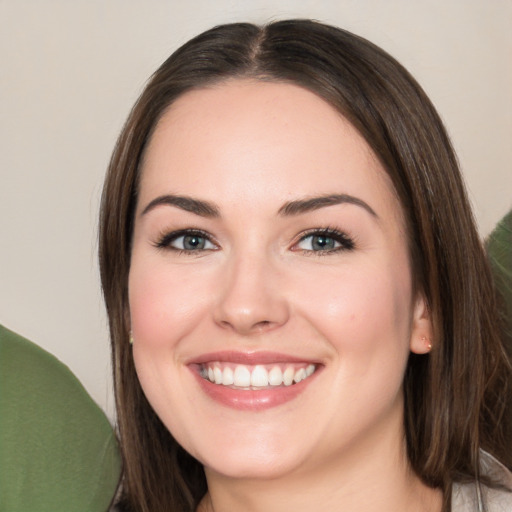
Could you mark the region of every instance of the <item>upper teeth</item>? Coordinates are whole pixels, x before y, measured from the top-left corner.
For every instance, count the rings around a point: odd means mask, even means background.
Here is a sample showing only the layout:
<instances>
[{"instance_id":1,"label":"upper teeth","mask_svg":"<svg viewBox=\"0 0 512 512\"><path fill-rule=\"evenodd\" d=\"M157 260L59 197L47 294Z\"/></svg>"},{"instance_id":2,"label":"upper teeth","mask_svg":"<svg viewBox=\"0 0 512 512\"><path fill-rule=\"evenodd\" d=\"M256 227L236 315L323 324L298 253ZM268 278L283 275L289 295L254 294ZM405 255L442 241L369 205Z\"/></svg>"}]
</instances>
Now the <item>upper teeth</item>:
<instances>
[{"instance_id":1,"label":"upper teeth","mask_svg":"<svg viewBox=\"0 0 512 512\"><path fill-rule=\"evenodd\" d=\"M202 377L216 384L228 386L234 386L242 388L259 388L271 386L279 386L283 385L288 386L301 381L312 375L316 368L314 364L304 365L289 364L279 365L257 365L253 366L239 365L231 366L227 364L218 362L214 362L202 366L200 372Z\"/></svg>"}]
</instances>

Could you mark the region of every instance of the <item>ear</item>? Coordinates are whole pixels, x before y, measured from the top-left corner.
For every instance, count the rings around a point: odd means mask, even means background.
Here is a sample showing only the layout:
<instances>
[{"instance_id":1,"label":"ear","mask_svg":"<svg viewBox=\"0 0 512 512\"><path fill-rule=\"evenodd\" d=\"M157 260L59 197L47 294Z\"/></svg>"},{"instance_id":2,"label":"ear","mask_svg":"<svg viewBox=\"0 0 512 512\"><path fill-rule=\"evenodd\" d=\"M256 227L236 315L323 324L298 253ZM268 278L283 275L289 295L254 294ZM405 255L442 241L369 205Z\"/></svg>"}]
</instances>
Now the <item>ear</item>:
<instances>
[{"instance_id":1,"label":"ear","mask_svg":"<svg viewBox=\"0 0 512 512\"><path fill-rule=\"evenodd\" d=\"M434 343L432 339L433 333L430 310L426 301L422 293L418 293L414 307L411 333L410 344L410 349L413 353L420 354L427 354L431 350Z\"/></svg>"}]
</instances>

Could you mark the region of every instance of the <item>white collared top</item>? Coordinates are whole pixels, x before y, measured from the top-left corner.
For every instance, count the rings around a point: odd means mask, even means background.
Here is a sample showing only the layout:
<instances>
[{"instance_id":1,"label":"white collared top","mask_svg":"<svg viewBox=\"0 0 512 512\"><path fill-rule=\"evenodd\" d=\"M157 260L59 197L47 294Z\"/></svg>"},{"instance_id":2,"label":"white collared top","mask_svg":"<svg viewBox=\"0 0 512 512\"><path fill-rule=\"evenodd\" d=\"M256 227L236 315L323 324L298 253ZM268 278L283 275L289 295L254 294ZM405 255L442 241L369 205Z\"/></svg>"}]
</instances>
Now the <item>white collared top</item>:
<instances>
[{"instance_id":1,"label":"white collared top","mask_svg":"<svg viewBox=\"0 0 512 512\"><path fill-rule=\"evenodd\" d=\"M453 484L452 501L452 512L512 512L512 493L505 490L491 488L483 484L479 485L475 483L461 484ZM482 451L480 459L481 471L483 475L487 476L499 484L503 485L505 488L512 489L512 473L502 464L491 455Z\"/></svg>"}]
</instances>

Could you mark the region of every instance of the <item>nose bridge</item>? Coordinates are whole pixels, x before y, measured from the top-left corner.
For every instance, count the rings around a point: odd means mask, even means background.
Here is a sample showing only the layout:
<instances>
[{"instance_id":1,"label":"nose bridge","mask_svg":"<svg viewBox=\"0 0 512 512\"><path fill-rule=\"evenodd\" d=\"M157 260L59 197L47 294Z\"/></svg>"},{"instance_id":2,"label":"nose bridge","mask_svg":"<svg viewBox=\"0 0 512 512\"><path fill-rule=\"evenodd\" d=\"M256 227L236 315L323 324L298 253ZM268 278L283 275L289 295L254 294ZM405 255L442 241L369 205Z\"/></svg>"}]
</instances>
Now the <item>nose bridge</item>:
<instances>
[{"instance_id":1,"label":"nose bridge","mask_svg":"<svg viewBox=\"0 0 512 512\"><path fill-rule=\"evenodd\" d=\"M260 332L274 328L286 322L288 318L288 307L283 290L279 271L276 263L268 250L248 245L233 252L226 262L225 272L222 278L223 284L216 309L215 320L221 325L232 329L243 334L249 334L255 332Z\"/></svg>"}]
</instances>

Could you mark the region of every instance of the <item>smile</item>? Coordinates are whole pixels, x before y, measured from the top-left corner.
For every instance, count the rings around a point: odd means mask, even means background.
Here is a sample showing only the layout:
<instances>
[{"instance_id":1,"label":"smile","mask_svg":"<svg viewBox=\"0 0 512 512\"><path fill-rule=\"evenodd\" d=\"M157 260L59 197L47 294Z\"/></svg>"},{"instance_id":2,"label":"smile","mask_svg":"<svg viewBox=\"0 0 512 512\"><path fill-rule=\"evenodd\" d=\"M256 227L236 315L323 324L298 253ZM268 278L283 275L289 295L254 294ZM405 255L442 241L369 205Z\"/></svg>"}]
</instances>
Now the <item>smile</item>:
<instances>
[{"instance_id":1,"label":"smile","mask_svg":"<svg viewBox=\"0 0 512 512\"><path fill-rule=\"evenodd\" d=\"M202 378L217 385L228 386L234 389L254 390L285 386L290 386L298 383L310 377L315 372L316 368L315 364L286 363L262 365L263 364L255 365L231 364L219 361L204 363L200 366L199 373Z\"/></svg>"},{"instance_id":2,"label":"smile","mask_svg":"<svg viewBox=\"0 0 512 512\"><path fill-rule=\"evenodd\" d=\"M324 368L325 364L319 361L301 358L287 354L260 351L254 352L228 351L223 351L201 355L188 361L187 365L203 393L210 399L224 406L243 411L260 411L279 406L294 400L313 384L317 376Z\"/></svg>"}]
</instances>

